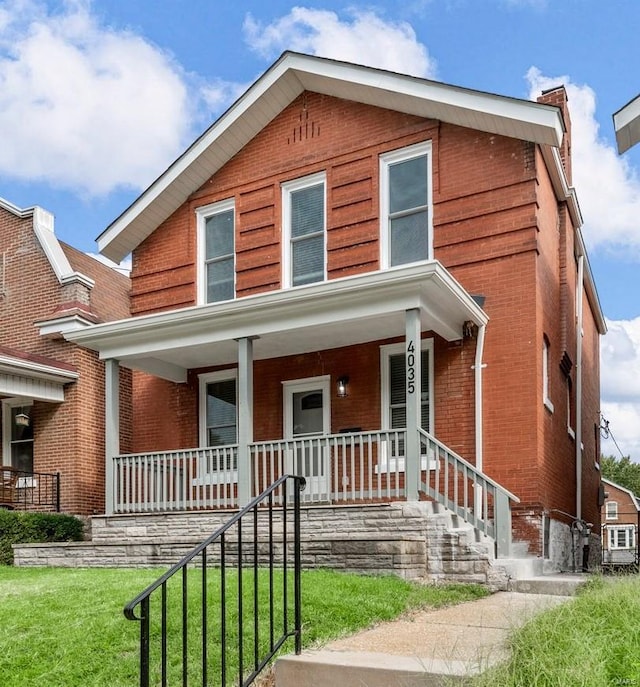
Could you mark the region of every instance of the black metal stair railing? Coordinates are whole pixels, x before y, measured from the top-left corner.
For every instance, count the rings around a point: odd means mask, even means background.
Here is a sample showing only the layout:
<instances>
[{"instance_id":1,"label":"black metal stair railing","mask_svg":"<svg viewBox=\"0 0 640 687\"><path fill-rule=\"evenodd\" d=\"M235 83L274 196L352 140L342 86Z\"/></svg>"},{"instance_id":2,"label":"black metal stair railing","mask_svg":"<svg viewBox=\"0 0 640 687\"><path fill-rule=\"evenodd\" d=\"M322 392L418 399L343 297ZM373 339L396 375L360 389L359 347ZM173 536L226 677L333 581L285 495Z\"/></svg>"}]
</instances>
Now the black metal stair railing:
<instances>
[{"instance_id":1,"label":"black metal stair railing","mask_svg":"<svg viewBox=\"0 0 640 687\"><path fill-rule=\"evenodd\" d=\"M140 622L139 655L140 687L176 685L236 685L243 687L250 685L278 651L292 637L296 654L301 652L301 604L300 493L305 487L305 478L285 474L124 607L126 619ZM280 506L274 506L274 492L283 495Z\"/></svg>"},{"instance_id":2,"label":"black metal stair railing","mask_svg":"<svg viewBox=\"0 0 640 687\"><path fill-rule=\"evenodd\" d=\"M54 512L60 512L60 473L46 473L20 470L6 465L0 465L0 507L15 510Z\"/></svg>"}]
</instances>

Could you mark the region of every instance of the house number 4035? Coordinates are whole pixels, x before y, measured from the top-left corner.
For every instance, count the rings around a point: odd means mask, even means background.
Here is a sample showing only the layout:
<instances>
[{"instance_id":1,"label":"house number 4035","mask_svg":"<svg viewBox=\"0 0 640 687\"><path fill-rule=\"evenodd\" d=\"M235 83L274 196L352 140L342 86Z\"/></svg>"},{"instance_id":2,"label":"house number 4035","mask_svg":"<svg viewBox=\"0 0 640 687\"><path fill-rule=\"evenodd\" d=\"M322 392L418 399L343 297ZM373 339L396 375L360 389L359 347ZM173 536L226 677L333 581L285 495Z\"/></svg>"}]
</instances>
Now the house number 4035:
<instances>
[{"instance_id":1,"label":"house number 4035","mask_svg":"<svg viewBox=\"0 0 640 687\"><path fill-rule=\"evenodd\" d=\"M407 345L406 361L407 365L407 390L408 394L415 394L415 389L416 372L415 363L415 349L413 340L410 340Z\"/></svg>"}]
</instances>

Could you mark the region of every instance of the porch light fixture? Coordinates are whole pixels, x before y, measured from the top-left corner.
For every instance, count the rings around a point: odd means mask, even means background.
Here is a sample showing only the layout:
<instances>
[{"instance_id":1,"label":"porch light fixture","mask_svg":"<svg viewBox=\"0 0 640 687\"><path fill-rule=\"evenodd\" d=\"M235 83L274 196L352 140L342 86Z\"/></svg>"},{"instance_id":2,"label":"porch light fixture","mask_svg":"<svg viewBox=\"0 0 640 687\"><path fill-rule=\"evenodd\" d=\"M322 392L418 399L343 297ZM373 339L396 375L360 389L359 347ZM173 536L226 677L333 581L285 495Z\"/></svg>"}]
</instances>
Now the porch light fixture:
<instances>
[{"instance_id":1,"label":"porch light fixture","mask_svg":"<svg viewBox=\"0 0 640 687\"><path fill-rule=\"evenodd\" d=\"M28 415L23 412L16 414L15 419L15 425L21 427L28 427L30 423L30 419Z\"/></svg>"},{"instance_id":2,"label":"porch light fixture","mask_svg":"<svg viewBox=\"0 0 640 687\"><path fill-rule=\"evenodd\" d=\"M346 397L348 395L347 390L347 386L349 382L349 376L344 375L337 379L337 397L342 398Z\"/></svg>"}]
</instances>

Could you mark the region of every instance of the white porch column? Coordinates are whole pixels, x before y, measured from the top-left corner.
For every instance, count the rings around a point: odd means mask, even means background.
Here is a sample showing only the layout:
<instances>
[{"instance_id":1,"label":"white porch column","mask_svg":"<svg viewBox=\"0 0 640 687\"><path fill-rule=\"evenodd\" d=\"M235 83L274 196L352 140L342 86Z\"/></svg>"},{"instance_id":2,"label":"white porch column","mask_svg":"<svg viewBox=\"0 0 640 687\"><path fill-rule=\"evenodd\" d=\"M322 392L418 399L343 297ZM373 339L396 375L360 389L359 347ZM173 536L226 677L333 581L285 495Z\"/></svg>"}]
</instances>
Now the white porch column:
<instances>
[{"instance_id":1,"label":"white porch column","mask_svg":"<svg viewBox=\"0 0 640 687\"><path fill-rule=\"evenodd\" d=\"M252 465L250 449L250 445L253 441L253 340L249 337L238 339L238 453L237 464L238 482L238 500L240 506L244 506L252 499Z\"/></svg>"},{"instance_id":2,"label":"white porch column","mask_svg":"<svg viewBox=\"0 0 640 687\"><path fill-rule=\"evenodd\" d=\"M114 512L114 471L113 460L120 452L120 426L119 417L120 413L119 392L119 372L120 368L118 360L108 358L105 362L105 512L108 516Z\"/></svg>"},{"instance_id":3,"label":"white porch column","mask_svg":"<svg viewBox=\"0 0 640 687\"><path fill-rule=\"evenodd\" d=\"M406 423L407 435L405 449L405 483L406 500L411 501L418 500L418 491L420 479L420 443L417 430L421 424L421 333L420 310L415 308L406 311L405 318L406 387Z\"/></svg>"}]
</instances>

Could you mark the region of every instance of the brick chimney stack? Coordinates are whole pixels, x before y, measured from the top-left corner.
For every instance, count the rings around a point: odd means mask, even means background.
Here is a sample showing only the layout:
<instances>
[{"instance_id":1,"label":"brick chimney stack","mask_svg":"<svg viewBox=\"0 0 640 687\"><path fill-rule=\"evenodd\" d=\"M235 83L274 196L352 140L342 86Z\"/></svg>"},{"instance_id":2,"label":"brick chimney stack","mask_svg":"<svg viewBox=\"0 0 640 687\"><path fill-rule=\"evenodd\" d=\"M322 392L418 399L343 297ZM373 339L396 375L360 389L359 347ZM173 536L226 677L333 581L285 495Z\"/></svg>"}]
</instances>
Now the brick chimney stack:
<instances>
[{"instance_id":1,"label":"brick chimney stack","mask_svg":"<svg viewBox=\"0 0 640 687\"><path fill-rule=\"evenodd\" d=\"M571 122L568 105L568 98L565 86L561 85L560 86L545 90L537 99L538 102L559 107L562 113L565 128L565 132L562 143L559 150L563 164L568 183L572 185L571 152Z\"/></svg>"}]
</instances>

